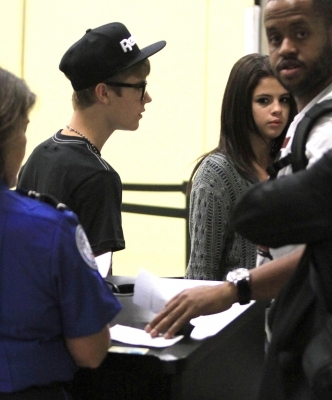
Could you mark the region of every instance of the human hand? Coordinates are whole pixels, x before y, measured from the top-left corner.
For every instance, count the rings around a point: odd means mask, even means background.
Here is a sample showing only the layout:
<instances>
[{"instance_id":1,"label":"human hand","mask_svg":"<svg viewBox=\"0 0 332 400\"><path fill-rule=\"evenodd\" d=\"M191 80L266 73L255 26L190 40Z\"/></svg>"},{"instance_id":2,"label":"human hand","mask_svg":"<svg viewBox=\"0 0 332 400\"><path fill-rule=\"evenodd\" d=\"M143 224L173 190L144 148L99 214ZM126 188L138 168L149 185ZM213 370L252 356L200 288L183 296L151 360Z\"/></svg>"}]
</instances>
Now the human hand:
<instances>
[{"instance_id":1,"label":"human hand","mask_svg":"<svg viewBox=\"0 0 332 400\"><path fill-rule=\"evenodd\" d=\"M145 327L145 331L149 333L152 337L156 337L161 333L165 332L164 337L167 339L173 337L175 333L185 326L193 318L203 315L208 315L218 313L229 309L237 300L237 295L235 285L228 282L223 282L222 284L213 286L198 286L194 288L184 290L170 300L162 311Z\"/></svg>"}]
</instances>

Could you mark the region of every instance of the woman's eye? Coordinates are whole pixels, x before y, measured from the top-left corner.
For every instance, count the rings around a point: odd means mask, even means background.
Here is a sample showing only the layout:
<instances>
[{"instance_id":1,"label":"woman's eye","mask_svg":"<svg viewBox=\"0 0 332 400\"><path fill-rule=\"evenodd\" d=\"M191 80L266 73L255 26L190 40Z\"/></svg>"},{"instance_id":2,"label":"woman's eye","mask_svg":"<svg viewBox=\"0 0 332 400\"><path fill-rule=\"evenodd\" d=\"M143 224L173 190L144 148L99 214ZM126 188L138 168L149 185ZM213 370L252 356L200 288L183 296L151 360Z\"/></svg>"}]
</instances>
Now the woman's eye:
<instances>
[{"instance_id":1,"label":"woman's eye","mask_svg":"<svg viewBox=\"0 0 332 400\"><path fill-rule=\"evenodd\" d=\"M266 98L259 98L255 101L257 101L257 103L262 104L267 104L268 103L268 99Z\"/></svg>"}]
</instances>

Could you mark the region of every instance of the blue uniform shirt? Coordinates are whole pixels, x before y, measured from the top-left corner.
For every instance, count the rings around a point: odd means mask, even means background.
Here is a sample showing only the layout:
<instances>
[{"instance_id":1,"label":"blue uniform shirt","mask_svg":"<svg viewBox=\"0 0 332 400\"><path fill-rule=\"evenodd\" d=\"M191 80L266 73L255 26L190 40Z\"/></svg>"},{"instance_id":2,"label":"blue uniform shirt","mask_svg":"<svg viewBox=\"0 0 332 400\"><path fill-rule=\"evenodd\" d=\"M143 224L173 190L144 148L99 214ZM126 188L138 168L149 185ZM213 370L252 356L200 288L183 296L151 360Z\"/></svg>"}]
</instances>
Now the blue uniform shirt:
<instances>
[{"instance_id":1,"label":"blue uniform shirt","mask_svg":"<svg viewBox=\"0 0 332 400\"><path fill-rule=\"evenodd\" d=\"M75 214L67 210L60 211L52 206L8 189L4 182L0 179L0 392L9 392L21 390L31 386L71 380L76 367L74 362L65 345L64 338L73 338L90 335L99 332L120 310L121 306L98 272L89 244Z\"/></svg>"}]
</instances>

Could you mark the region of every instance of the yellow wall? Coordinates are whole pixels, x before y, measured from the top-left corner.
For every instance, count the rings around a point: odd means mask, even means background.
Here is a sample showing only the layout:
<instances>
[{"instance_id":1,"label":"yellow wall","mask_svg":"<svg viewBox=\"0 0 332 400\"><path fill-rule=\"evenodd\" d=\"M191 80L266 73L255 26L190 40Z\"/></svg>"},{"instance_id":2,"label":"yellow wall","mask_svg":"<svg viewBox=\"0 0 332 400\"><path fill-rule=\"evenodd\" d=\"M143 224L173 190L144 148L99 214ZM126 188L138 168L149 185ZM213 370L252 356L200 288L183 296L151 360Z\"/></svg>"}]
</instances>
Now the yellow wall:
<instances>
[{"instance_id":1,"label":"yellow wall","mask_svg":"<svg viewBox=\"0 0 332 400\"><path fill-rule=\"evenodd\" d=\"M188 179L196 158L217 145L219 134L219 119L221 100L230 69L236 60L244 54L244 16L246 8L253 6L254 0L48 0L0 0L0 65L25 78L32 89L38 96L38 102L31 116L31 122L28 129L27 156L39 142L49 137L68 122L71 117L71 87L69 82L58 69L59 62L66 49L82 36L86 30L109 22L122 21L135 37L140 48L159 40L167 40L166 48L151 58L152 69L148 81L148 90L154 101L148 105L139 129L134 132L116 131L103 148L102 155L119 173L124 183L180 183ZM126 242L126 250L114 254L114 274L135 275L141 267L161 276L182 276L185 269L185 222L178 219L136 215L123 213L123 225ZM123 202L127 202L160 206L185 207L185 199L183 194L148 194L123 192Z\"/></svg>"},{"instance_id":2,"label":"yellow wall","mask_svg":"<svg viewBox=\"0 0 332 400\"><path fill-rule=\"evenodd\" d=\"M23 72L23 46L24 36L24 4L23 0L0 0L0 66L9 70L17 75L22 76Z\"/></svg>"}]
</instances>

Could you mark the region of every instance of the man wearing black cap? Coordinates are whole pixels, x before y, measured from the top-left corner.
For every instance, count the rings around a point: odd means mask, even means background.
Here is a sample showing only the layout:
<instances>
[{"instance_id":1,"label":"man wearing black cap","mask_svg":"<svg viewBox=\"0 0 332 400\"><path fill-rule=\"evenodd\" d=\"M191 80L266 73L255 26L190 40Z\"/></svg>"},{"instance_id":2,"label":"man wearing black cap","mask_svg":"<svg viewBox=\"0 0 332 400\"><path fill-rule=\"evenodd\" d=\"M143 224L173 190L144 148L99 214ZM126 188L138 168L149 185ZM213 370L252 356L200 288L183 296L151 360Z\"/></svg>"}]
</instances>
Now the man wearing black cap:
<instances>
[{"instance_id":1,"label":"man wearing black cap","mask_svg":"<svg viewBox=\"0 0 332 400\"><path fill-rule=\"evenodd\" d=\"M152 100L146 89L146 78L150 71L149 57L159 51L167 44L164 40L139 50L135 38L122 23L110 23L94 29L88 29L83 37L69 48L62 58L59 67L70 81L74 90L72 98L74 113L68 125L49 139L37 146L20 172L18 187L39 192L51 194L64 203L77 214L86 232L95 256L125 249L125 244L121 222L121 208L122 196L121 181L118 174L101 156L100 151L107 140L115 130L136 130L145 108L145 104Z\"/></svg>"}]
</instances>

